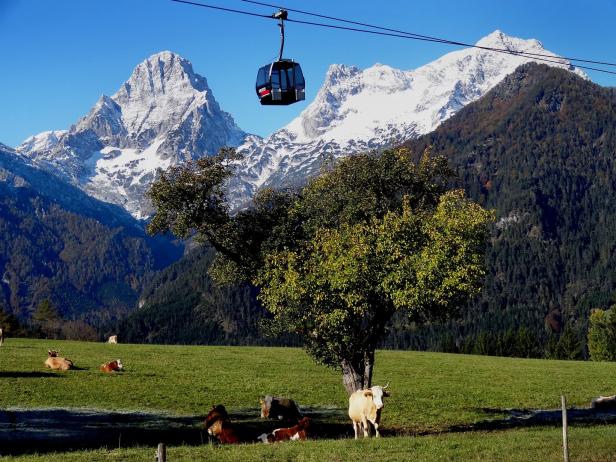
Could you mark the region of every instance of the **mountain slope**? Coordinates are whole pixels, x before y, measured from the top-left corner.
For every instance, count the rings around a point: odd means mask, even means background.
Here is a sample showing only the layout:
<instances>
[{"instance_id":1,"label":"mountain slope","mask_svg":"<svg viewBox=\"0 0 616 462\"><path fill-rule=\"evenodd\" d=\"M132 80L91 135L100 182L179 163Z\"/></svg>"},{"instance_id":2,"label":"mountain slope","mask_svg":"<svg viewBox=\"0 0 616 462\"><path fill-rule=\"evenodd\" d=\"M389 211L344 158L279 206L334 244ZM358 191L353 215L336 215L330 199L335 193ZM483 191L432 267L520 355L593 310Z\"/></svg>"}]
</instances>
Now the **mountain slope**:
<instances>
[{"instance_id":1,"label":"mountain slope","mask_svg":"<svg viewBox=\"0 0 616 462\"><path fill-rule=\"evenodd\" d=\"M561 332L567 324L581 343L585 337L585 325L590 309L616 302L616 175L616 91L598 86L571 73L541 65L529 64L517 70L481 99L465 108L430 134L408 145L418 154L429 144L435 153L446 155L457 169L469 194L485 206L496 210L497 218L488 255L488 276L485 289L479 300L469 306L462 326L451 325L446 332L455 336L499 332L523 326L545 342L549 331ZM421 340L426 342L433 331Z\"/></svg>"},{"instance_id":2,"label":"mountain slope","mask_svg":"<svg viewBox=\"0 0 616 462\"><path fill-rule=\"evenodd\" d=\"M166 51L151 56L136 67L128 79L112 97L102 95L90 112L66 131L45 132L25 140L16 150L33 161L36 165L62 177L96 198L122 206L137 218L149 216L151 209L144 195L155 175L155 169L216 153L222 146L238 146L246 135L235 123L230 115L220 109L205 78L195 73L190 62L176 54Z\"/></svg>"},{"instance_id":3,"label":"mountain slope","mask_svg":"<svg viewBox=\"0 0 616 462\"><path fill-rule=\"evenodd\" d=\"M280 187L301 185L307 177L318 173L322 160L394 145L429 132L469 103L481 97L520 65L534 60L516 55L489 52L481 49L471 48L450 53L426 65L411 71L403 71L379 64L364 70L351 66L333 65L329 68L324 83L313 102L290 124L265 139L250 138L238 149L247 157L238 168L238 175L230 186L231 203L237 206L253 195L256 190L264 186ZM508 36L499 30L479 40L476 45L520 52L548 54L563 64L553 64L583 74L546 49L536 40L525 40Z\"/></svg>"},{"instance_id":4,"label":"mountain slope","mask_svg":"<svg viewBox=\"0 0 616 462\"><path fill-rule=\"evenodd\" d=\"M485 287L480 297L462 308L462 320L416 327L398 318L384 345L405 348L459 351L471 353L528 356L550 355L565 358L581 358L585 341L585 325L590 309L616 302L616 151L616 90L600 87L570 72L541 65L527 64L517 69L483 97L465 107L434 131L406 144L418 155L431 145L434 153L446 155L459 174L460 183L474 200L496 211L497 220L493 228L487 255L488 274ZM145 296L147 311L136 316L151 320L149 326L157 333L175 319L182 310L198 306L202 295L193 300L195 289L186 290L185 283L196 266L204 274L207 260L176 266L171 277L161 278L156 290ZM225 310L214 319L232 319L234 314ZM190 329L190 342L205 342L210 331L198 340L191 336L194 332ZM245 308L252 313L259 313L258 308Z\"/></svg>"},{"instance_id":5,"label":"mountain slope","mask_svg":"<svg viewBox=\"0 0 616 462\"><path fill-rule=\"evenodd\" d=\"M207 273L208 268L213 260L214 252L206 248L198 248L188 253L184 258L159 272L149 281L141 295L139 307L120 322L116 330L124 341L132 343L218 344L298 345L289 335L278 338L265 338L259 328L260 321L267 316L265 311L256 300L256 290L247 285L240 285L217 287Z\"/></svg>"},{"instance_id":6,"label":"mountain slope","mask_svg":"<svg viewBox=\"0 0 616 462\"><path fill-rule=\"evenodd\" d=\"M179 256L181 249L171 245L164 239L152 239L146 236L140 224L120 207L98 201L53 175L35 167L6 146L0 144L0 277L0 306L24 319L41 300L50 299L64 317L100 317L131 308L138 295L141 283L147 272L167 265Z\"/></svg>"}]
</instances>

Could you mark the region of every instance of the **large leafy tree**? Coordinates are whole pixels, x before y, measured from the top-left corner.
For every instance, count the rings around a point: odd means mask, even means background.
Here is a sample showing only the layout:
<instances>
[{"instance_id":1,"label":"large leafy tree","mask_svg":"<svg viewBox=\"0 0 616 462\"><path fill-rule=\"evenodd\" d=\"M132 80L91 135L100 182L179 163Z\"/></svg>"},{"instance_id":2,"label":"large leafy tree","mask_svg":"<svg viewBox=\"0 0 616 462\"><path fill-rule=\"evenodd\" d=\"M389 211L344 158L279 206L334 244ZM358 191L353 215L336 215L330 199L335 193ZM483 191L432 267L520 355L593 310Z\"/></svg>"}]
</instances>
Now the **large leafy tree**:
<instances>
[{"instance_id":1,"label":"large leafy tree","mask_svg":"<svg viewBox=\"0 0 616 462\"><path fill-rule=\"evenodd\" d=\"M224 185L231 172L232 151L225 151L215 157L163 172L149 193L158 212L150 225L151 233L169 230L182 237L192 235L213 245L220 253L212 270L218 281L243 279L260 287L263 305L274 315L271 327L290 330L303 336L308 351L317 361L342 370L344 384L348 392L370 386L374 362L374 352L395 312L403 309L416 321L447 317L455 313L465 299L478 291L483 277L483 251L490 214L466 198L461 190L447 190L453 176L444 157L433 157L427 151L416 164L407 150L399 149L350 157L330 166L298 193L266 190L256 196L252 207L233 215L229 214L224 202Z\"/></svg>"},{"instance_id":2,"label":"large leafy tree","mask_svg":"<svg viewBox=\"0 0 616 462\"><path fill-rule=\"evenodd\" d=\"M344 386L350 392L371 385L374 362L374 353L394 313L404 309L414 320L421 320L447 317L456 311L467 297L477 292L483 273L483 253L485 230L490 214L466 198L460 190L444 193L434 210L424 210L405 201L402 210L389 212L382 218L373 218L368 223L344 224L337 228L319 229L313 237L296 250L287 250L269 255L256 281L261 288L261 299L277 321L301 334L311 355L325 364L342 369Z\"/></svg>"}]
</instances>

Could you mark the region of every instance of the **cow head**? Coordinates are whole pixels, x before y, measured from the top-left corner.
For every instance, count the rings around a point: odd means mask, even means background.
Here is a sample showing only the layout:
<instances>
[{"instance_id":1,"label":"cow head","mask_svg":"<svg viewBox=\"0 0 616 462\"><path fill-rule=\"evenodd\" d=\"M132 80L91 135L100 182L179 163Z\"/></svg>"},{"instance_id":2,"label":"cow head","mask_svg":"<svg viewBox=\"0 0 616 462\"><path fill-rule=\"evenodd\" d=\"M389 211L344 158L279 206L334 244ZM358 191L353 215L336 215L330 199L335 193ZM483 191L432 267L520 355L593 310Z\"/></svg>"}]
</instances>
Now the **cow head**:
<instances>
[{"instance_id":1,"label":"cow head","mask_svg":"<svg viewBox=\"0 0 616 462\"><path fill-rule=\"evenodd\" d=\"M270 412L272 405L273 397L269 395L260 398L259 400L261 407L261 418L269 418Z\"/></svg>"},{"instance_id":2,"label":"cow head","mask_svg":"<svg viewBox=\"0 0 616 462\"><path fill-rule=\"evenodd\" d=\"M56 357L58 356L58 352L55 350L48 350L48 357Z\"/></svg>"},{"instance_id":3,"label":"cow head","mask_svg":"<svg viewBox=\"0 0 616 462\"><path fill-rule=\"evenodd\" d=\"M389 381L383 388L382 386L383 392L383 396L386 397L390 397L390 393L387 391L386 391L389 386Z\"/></svg>"},{"instance_id":4,"label":"cow head","mask_svg":"<svg viewBox=\"0 0 616 462\"><path fill-rule=\"evenodd\" d=\"M121 371L122 369L123 371L123 365L120 359L118 359L116 360L117 364L117 370Z\"/></svg>"},{"instance_id":5,"label":"cow head","mask_svg":"<svg viewBox=\"0 0 616 462\"><path fill-rule=\"evenodd\" d=\"M308 417L303 417L298 423L298 427L301 429L306 429L310 427L311 419Z\"/></svg>"},{"instance_id":6,"label":"cow head","mask_svg":"<svg viewBox=\"0 0 616 462\"><path fill-rule=\"evenodd\" d=\"M228 418L228 414L224 405L220 404L212 407L211 411L207 414L205 421L205 426L208 430L214 423L218 421L222 422Z\"/></svg>"},{"instance_id":7,"label":"cow head","mask_svg":"<svg viewBox=\"0 0 616 462\"><path fill-rule=\"evenodd\" d=\"M222 431L222 420L216 420L208 427L207 428L208 434L212 436L219 436Z\"/></svg>"},{"instance_id":8,"label":"cow head","mask_svg":"<svg viewBox=\"0 0 616 462\"><path fill-rule=\"evenodd\" d=\"M374 386L369 389L364 391L364 396L371 396L374 403L377 409L380 409L384 407L383 398L390 396L386 389L389 386L387 385L384 387L378 386Z\"/></svg>"}]
</instances>

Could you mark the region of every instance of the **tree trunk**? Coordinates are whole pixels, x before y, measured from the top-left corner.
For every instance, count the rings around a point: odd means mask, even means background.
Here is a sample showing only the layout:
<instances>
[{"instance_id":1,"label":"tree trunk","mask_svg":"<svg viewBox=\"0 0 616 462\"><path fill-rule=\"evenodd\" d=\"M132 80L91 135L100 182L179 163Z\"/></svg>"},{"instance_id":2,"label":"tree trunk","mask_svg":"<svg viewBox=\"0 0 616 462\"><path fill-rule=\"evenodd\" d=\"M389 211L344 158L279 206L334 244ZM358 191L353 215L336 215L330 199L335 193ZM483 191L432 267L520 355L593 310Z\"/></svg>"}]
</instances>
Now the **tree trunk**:
<instances>
[{"instance_id":1,"label":"tree trunk","mask_svg":"<svg viewBox=\"0 0 616 462\"><path fill-rule=\"evenodd\" d=\"M364 363L363 384L363 388L370 388L371 386L374 362L374 356L375 352L373 351L365 352L364 357Z\"/></svg>"},{"instance_id":2,"label":"tree trunk","mask_svg":"<svg viewBox=\"0 0 616 462\"><path fill-rule=\"evenodd\" d=\"M347 360L342 360L341 364L342 368L343 383L346 390L349 395L358 390L363 389L363 381L364 377L359 368L356 367Z\"/></svg>"}]
</instances>

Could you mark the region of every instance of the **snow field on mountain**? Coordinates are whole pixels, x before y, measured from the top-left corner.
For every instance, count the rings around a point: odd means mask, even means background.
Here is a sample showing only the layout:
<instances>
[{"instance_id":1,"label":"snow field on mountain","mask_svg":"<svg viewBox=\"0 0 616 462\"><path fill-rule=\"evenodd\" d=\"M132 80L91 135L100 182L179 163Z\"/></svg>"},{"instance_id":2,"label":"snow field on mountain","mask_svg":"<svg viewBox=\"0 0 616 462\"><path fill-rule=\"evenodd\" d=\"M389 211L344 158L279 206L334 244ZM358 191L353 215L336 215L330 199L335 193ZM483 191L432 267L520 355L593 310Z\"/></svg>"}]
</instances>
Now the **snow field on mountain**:
<instances>
[{"instance_id":1,"label":"snow field on mountain","mask_svg":"<svg viewBox=\"0 0 616 462\"><path fill-rule=\"evenodd\" d=\"M317 174L324 160L391 146L430 132L463 107L481 97L520 65L535 59L512 54L495 53L476 48L465 48L447 54L432 62L413 70L399 70L380 63L362 71L356 67L337 64L331 65L314 100L289 124L265 138L247 134L238 127L231 116L219 107L205 78L195 73L189 61L170 51L157 53L139 64L128 79L112 97L102 96L89 113L66 131L50 131L31 137L18 147L18 152L39 166L66 179L95 197L121 205L135 217L147 218L153 211L145 195L158 169L214 154L223 146L236 147L245 158L235 165L236 173L227 190L231 208L242 207L261 187L298 187L310 176ZM519 39L496 30L479 41L476 45L521 52L549 55L554 62L547 63L585 75L558 56L544 49L540 41Z\"/></svg>"}]
</instances>

